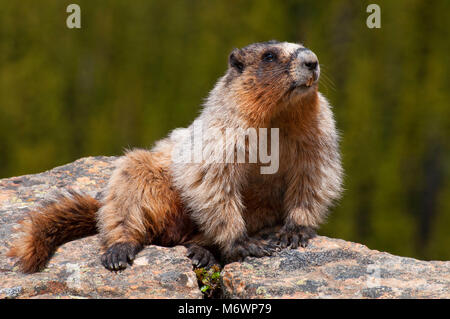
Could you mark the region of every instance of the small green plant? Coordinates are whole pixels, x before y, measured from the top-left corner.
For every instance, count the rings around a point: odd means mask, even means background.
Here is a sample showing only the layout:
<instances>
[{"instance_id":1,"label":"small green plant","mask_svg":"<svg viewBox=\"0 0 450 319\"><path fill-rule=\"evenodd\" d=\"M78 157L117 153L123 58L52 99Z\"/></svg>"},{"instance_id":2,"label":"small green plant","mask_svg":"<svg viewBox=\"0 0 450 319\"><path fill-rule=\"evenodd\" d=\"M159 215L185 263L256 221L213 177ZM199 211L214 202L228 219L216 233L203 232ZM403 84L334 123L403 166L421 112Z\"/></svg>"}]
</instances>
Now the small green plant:
<instances>
[{"instance_id":1,"label":"small green plant","mask_svg":"<svg viewBox=\"0 0 450 319\"><path fill-rule=\"evenodd\" d=\"M214 265L208 269L202 268L198 268L194 270L196 274L199 283L200 289L206 298L212 298L217 297L220 290L220 273L221 269L218 265Z\"/></svg>"}]
</instances>

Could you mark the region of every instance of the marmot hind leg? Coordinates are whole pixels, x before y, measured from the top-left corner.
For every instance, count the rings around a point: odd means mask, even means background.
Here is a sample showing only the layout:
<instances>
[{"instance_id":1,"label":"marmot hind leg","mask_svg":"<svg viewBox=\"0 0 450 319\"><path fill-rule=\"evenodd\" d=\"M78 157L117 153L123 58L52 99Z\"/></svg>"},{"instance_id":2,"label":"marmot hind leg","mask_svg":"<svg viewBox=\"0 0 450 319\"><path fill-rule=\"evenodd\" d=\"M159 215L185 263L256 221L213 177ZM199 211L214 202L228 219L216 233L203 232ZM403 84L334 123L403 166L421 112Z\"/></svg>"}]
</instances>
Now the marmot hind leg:
<instances>
[{"instance_id":1,"label":"marmot hind leg","mask_svg":"<svg viewBox=\"0 0 450 319\"><path fill-rule=\"evenodd\" d=\"M127 153L119 160L108 184L104 205L98 212L98 224L105 252L101 259L104 266L111 270L120 270L126 268L128 264L131 264L136 254L146 245L152 243L164 233L164 240L167 245L182 240L182 236L177 231L165 232L165 229L175 222L180 223L186 222L181 215L183 214L180 201L177 194L171 186L171 181L167 169L169 162L167 154L160 152L153 152L145 150L134 150ZM183 225L178 225L178 229L183 230Z\"/></svg>"},{"instance_id":2,"label":"marmot hind leg","mask_svg":"<svg viewBox=\"0 0 450 319\"><path fill-rule=\"evenodd\" d=\"M130 243L124 242L122 243L118 243L114 244L108 248L106 252L101 256L101 261L104 267L110 270L118 270L125 269L129 263L131 265L137 253L141 250L142 246Z\"/></svg>"}]
</instances>

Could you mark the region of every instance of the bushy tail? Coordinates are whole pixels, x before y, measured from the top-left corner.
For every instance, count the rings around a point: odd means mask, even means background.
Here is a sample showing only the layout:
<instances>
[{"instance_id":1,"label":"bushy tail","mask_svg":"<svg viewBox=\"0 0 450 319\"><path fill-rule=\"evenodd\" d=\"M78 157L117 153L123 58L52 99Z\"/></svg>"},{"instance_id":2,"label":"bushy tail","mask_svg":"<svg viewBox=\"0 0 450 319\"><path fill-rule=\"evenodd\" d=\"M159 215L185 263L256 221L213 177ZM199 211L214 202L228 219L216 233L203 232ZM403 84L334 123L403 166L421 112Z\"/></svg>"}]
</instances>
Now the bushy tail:
<instances>
[{"instance_id":1,"label":"bushy tail","mask_svg":"<svg viewBox=\"0 0 450 319\"><path fill-rule=\"evenodd\" d=\"M96 213L101 206L99 201L87 195L82 195L73 191L69 191L70 195L61 195L57 201L48 204L39 212L32 212L28 218L21 222L20 237L16 239L8 253L10 257L17 258L17 263L22 271L26 273L32 273L41 270L46 264L55 251L58 246L70 241L97 233L96 222Z\"/></svg>"}]
</instances>

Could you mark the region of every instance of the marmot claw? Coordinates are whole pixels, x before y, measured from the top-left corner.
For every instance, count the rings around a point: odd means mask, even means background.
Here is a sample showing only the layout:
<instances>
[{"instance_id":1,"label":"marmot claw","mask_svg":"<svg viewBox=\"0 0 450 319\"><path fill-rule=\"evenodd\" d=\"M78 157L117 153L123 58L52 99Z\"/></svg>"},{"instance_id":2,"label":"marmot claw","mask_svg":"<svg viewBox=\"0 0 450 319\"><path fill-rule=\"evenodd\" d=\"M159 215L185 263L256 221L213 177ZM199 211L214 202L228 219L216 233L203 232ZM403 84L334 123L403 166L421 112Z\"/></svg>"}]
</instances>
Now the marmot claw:
<instances>
[{"instance_id":1,"label":"marmot claw","mask_svg":"<svg viewBox=\"0 0 450 319\"><path fill-rule=\"evenodd\" d=\"M196 244L188 244L184 246L187 248L187 257L191 259L194 267L200 268L204 267L205 268L209 268L216 264L218 265L219 264L213 254L207 249L203 247Z\"/></svg>"},{"instance_id":2,"label":"marmot claw","mask_svg":"<svg viewBox=\"0 0 450 319\"><path fill-rule=\"evenodd\" d=\"M272 243L259 239L251 238L247 236L244 236L240 239L235 241L233 245L224 253L224 262L228 263L236 261L240 261L247 257L258 257L269 256L273 254L277 250L277 246Z\"/></svg>"},{"instance_id":3,"label":"marmot claw","mask_svg":"<svg viewBox=\"0 0 450 319\"><path fill-rule=\"evenodd\" d=\"M291 249L296 249L300 246L305 248L308 244L309 240L316 236L316 232L314 228L306 226L295 225L291 224L287 224L280 229L280 230L276 235L274 241L276 245L282 248L288 247L289 245Z\"/></svg>"},{"instance_id":4,"label":"marmot claw","mask_svg":"<svg viewBox=\"0 0 450 319\"><path fill-rule=\"evenodd\" d=\"M108 250L101 256L101 261L104 267L110 270L115 271L122 270L126 268L129 263L131 265L136 255L139 250L139 247L137 247L133 244L129 243L117 243L108 248Z\"/></svg>"}]
</instances>

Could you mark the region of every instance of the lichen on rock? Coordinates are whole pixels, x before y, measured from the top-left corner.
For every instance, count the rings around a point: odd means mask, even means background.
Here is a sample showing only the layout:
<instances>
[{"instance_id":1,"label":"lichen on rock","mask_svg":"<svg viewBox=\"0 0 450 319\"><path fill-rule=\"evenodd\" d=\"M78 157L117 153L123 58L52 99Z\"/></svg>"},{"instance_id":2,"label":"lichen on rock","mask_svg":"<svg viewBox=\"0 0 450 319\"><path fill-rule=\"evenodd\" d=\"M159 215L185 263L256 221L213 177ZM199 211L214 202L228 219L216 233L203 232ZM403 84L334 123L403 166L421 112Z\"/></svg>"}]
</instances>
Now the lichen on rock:
<instances>
[{"instance_id":1,"label":"lichen on rock","mask_svg":"<svg viewBox=\"0 0 450 319\"><path fill-rule=\"evenodd\" d=\"M450 262L422 261L371 250L360 244L319 236L311 241L308 247L295 250L284 250L271 257L257 258L247 258L243 261L225 265L218 279L218 270L204 273L197 277L190 260L186 257L186 248L179 246L168 248L150 245L138 254L132 267L117 273L106 270L101 264L99 258L100 246L98 236L92 236L67 243L59 248L43 272L27 275L20 273L6 254L18 222L53 193L72 187L99 199L114 168L115 157L88 157L43 173L10 178L0 180L0 298L202 298L212 291L202 287L214 288L214 295L226 298L450 298ZM197 284L200 276L201 285Z\"/></svg>"}]
</instances>

